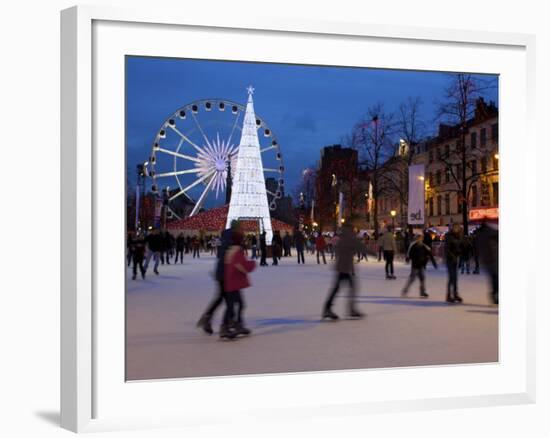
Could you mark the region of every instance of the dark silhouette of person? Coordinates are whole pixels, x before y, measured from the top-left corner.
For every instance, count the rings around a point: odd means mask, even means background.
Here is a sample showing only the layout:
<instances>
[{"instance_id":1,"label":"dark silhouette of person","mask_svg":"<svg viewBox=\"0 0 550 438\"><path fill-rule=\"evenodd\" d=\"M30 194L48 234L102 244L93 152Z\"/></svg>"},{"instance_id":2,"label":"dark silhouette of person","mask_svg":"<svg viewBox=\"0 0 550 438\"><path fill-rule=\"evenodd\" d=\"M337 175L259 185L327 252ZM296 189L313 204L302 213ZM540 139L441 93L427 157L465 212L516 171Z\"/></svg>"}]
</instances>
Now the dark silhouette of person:
<instances>
[{"instance_id":1,"label":"dark silhouette of person","mask_svg":"<svg viewBox=\"0 0 550 438\"><path fill-rule=\"evenodd\" d=\"M445 238L445 255L448 275L447 292L446 301L449 303L460 303L463 301L458 292L458 262L460 255L461 233L461 227L457 224L453 224L451 231L448 232Z\"/></svg>"},{"instance_id":2,"label":"dark silhouette of person","mask_svg":"<svg viewBox=\"0 0 550 438\"><path fill-rule=\"evenodd\" d=\"M353 263L356 252L363 250L363 245L356 237L351 228L346 222L342 228L341 234L335 249L336 251L336 257L335 268L336 272L335 283L328 296L324 304L322 316L323 319L328 318L332 320L340 319L332 310L333 302L339 290L340 284L344 280L348 282L350 287L350 292L348 296L348 316L351 318L362 318L364 315L356 309L356 289L354 279Z\"/></svg>"},{"instance_id":3,"label":"dark silhouette of person","mask_svg":"<svg viewBox=\"0 0 550 438\"><path fill-rule=\"evenodd\" d=\"M233 220L231 223L230 228L223 231L221 237L221 243L217 255L215 277L218 287L218 288L213 298L197 323L197 327L202 328L206 333L210 335L213 333L212 324L211 324L214 313L224 300L224 259L226 250L232 243L232 232L241 232L241 225L239 221Z\"/></svg>"}]
</instances>

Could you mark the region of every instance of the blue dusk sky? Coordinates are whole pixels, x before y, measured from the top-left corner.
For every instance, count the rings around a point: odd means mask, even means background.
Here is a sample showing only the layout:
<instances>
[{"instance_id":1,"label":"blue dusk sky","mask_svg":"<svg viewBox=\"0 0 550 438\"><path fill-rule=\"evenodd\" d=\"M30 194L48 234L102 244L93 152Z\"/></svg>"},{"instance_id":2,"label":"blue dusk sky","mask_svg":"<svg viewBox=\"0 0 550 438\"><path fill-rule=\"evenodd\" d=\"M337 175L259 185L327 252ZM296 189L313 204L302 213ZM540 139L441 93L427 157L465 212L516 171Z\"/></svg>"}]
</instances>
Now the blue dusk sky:
<instances>
[{"instance_id":1,"label":"blue dusk sky","mask_svg":"<svg viewBox=\"0 0 550 438\"><path fill-rule=\"evenodd\" d=\"M143 57L126 57L127 145L128 181L132 186L135 182L135 165L148 159L154 138L161 124L179 108L192 101L208 98L219 98L245 104L247 96L246 87L251 84L255 88L254 104L257 115L266 121L278 140L284 158L287 193L291 193L299 180L302 168L317 164L323 146L338 143L366 113L369 106L382 102L386 112L397 111L400 104L410 97L420 97L423 103L421 113L430 133L435 132L437 125L436 114L437 102L442 100L445 87L449 82L449 75L444 73L356 68L198 60ZM497 102L498 91L495 87L485 98Z\"/></svg>"}]
</instances>

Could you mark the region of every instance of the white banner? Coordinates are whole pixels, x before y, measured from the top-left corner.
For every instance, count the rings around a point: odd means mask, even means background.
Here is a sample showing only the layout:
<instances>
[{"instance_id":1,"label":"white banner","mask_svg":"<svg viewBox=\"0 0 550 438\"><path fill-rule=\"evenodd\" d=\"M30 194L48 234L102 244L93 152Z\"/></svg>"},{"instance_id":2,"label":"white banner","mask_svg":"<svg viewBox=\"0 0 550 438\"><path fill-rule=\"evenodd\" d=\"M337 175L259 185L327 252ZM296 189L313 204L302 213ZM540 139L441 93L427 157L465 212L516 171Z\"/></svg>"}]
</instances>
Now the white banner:
<instances>
[{"instance_id":1,"label":"white banner","mask_svg":"<svg viewBox=\"0 0 550 438\"><path fill-rule=\"evenodd\" d=\"M418 165L413 165L409 166L409 185L408 208L408 224L415 225L424 225L425 221L425 187L424 189L425 181L425 171L423 163Z\"/></svg>"}]
</instances>

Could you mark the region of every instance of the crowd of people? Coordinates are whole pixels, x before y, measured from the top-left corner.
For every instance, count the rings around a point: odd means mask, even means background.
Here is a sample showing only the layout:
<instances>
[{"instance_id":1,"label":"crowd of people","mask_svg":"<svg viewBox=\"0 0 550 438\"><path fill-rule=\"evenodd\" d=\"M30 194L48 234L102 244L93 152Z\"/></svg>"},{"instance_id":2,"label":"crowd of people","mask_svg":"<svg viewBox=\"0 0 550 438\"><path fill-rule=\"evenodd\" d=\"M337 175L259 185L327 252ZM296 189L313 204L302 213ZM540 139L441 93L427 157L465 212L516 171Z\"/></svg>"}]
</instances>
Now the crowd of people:
<instances>
[{"instance_id":1,"label":"crowd of people","mask_svg":"<svg viewBox=\"0 0 550 438\"><path fill-rule=\"evenodd\" d=\"M138 269L144 279L152 259L154 274L159 275L159 264L183 263L184 254L192 254L193 258L200 258L200 252L206 251L216 255L216 294L196 324L207 334L213 334L212 321L215 311L225 302L225 310L219 333L221 338L232 339L240 335L250 335L250 330L244 324L245 303L243 290L250 285L248 274L255 269L258 257L260 267L268 266L268 253L275 267L283 257L291 257L294 249L298 264L305 264L305 251L315 256L317 263L327 265L327 253L334 261L335 279L322 308L322 319L338 320L338 316L331 308L343 281L349 285L347 313L348 318L357 319L363 317L356 304L355 264L368 260L368 251L378 256L378 261L384 260L385 279L395 281L394 264L395 257L402 247L406 264L410 262L410 273L401 291L402 297L407 297L411 286L418 278L420 298L429 298L426 288L426 268L429 262L438 270L438 265L433 253L434 236L430 230L415 234L411 231L397 233L389 226L375 238L366 232L359 233L346 223L335 234L312 233L308 235L296 228L291 236L287 231L282 237L279 231L274 232L270 252L266 243L266 233L244 235L239 221L233 221L230 228L222 232L220 236L184 236L181 232L176 238L166 231L154 230L146 235L128 235L128 266L132 265L133 279L137 279ZM484 267L490 279L490 301L498 305L498 231L484 222L472 233L464 233L460 225L454 223L443 237L444 251L443 258L447 271L446 303L462 303L458 285L458 274L480 274L480 266Z\"/></svg>"}]
</instances>

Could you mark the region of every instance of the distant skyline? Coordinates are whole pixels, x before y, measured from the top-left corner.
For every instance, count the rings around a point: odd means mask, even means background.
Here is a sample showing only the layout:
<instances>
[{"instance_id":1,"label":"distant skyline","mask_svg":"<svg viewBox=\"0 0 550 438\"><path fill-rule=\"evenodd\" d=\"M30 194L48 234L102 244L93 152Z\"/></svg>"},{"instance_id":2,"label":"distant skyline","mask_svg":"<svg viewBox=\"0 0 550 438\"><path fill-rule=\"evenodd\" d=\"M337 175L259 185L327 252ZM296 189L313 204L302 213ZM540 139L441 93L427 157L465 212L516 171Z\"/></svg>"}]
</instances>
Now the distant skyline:
<instances>
[{"instance_id":1,"label":"distant skyline","mask_svg":"<svg viewBox=\"0 0 550 438\"><path fill-rule=\"evenodd\" d=\"M448 73L341 67L307 66L301 65L143 57L126 57L126 91L127 107L126 130L128 177L129 184L135 184L135 165L148 159L154 138L161 124L179 107L196 100L210 98L221 98L245 104L247 95L246 87L252 84L255 89L254 100L256 113L266 121L276 135L284 158L287 193L291 194L299 181L302 168L317 164L323 146L340 143L342 138L351 131L355 123L365 115L369 106L382 102L387 112L394 112L410 97L420 97L422 101L421 116L428 128L427 134L433 134L439 125L435 119L437 102L442 100L449 78ZM498 102L498 88L490 91L485 98ZM493 75L483 75L489 78L498 78Z\"/></svg>"}]
</instances>

